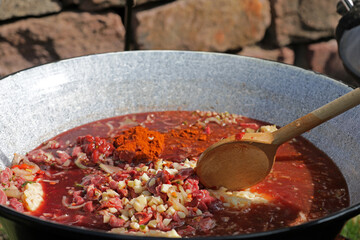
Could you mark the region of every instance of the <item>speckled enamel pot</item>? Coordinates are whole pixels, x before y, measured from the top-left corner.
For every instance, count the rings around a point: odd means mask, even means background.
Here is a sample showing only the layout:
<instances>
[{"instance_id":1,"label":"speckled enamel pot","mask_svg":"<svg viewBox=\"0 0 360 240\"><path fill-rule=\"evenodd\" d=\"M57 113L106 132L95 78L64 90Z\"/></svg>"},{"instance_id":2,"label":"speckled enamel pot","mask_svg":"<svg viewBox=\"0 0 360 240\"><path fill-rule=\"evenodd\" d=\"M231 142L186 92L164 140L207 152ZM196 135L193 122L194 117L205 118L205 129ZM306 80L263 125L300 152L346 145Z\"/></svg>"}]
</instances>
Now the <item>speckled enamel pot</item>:
<instances>
[{"instance_id":1,"label":"speckled enamel pot","mask_svg":"<svg viewBox=\"0 0 360 240\"><path fill-rule=\"evenodd\" d=\"M136 51L132 52L112 53L87 56L65 60L25 70L3 78L0 82L0 167L9 166L13 153L24 153L57 134L81 124L108 117L136 112L170 110L202 110L227 111L270 122L281 126L350 91L350 87L324 76L298 68L273 62L250 58L224 54L170 51ZM346 178L351 196L351 203L350 207L321 219L297 226L266 232L211 239L333 239L346 220L360 213L360 130L360 108L357 107L303 135L334 160ZM56 224L21 214L0 205L0 217L3 225L12 239L141 239L139 238L112 234Z\"/></svg>"}]
</instances>

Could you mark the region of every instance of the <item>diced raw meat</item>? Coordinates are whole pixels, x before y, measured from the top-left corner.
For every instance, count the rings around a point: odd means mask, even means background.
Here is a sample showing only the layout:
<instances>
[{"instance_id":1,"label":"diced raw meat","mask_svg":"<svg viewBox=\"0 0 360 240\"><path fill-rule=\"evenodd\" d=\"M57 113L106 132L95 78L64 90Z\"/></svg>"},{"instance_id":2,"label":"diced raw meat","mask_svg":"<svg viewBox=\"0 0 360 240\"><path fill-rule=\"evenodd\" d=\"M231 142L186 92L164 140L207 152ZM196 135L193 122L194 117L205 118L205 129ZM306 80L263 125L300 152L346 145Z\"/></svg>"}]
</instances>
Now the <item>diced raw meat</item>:
<instances>
[{"instance_id":1,"label":"diced raw meat","mask_svg":"<svg viewBox=\"0 0 360 240\"><path fill-rule=\"evenodd\" d=\"M111 227L120 227L124 225L125 221L124 219L118 218L113 215L110 218L109 223Z\"/></svg>"},{"instance_id":2,"label":"diced raw meat","mask_svg":"<svg viewBox=\"0 0 360 240\"><path fill-rule=\"evenodd\" d=\"M11 177L12 177L13 173L11 169L9 168L5 168L2 172L1 170L0 177L0 182L3 184L8 184Z\"/></svg>"},{"instance_id":3,"label":"diced raw meat","mask_svg":"<svg viewBox=\"0 0 360 240\"><path fill-rule=\"evenodd\" d=\"M24 212L24 207L22 203L21 202L20 203L18 199L14 198L10 198L9 203L10 201L10 206L15 209L15 210L20 212Z\"/></svg>"},{"instance_id":4,"label":"diced raw meat","mask_svg":"<svg viewBox=\"0 0 360 240\"><path fill-rule=\"evenodd\" d=\"M89 212L93 212L95 209L93 205L93 202L91 201L89 201L85 203L84 207L85 211Z\"/></svg>"},{"instance_id":5,"label":"diced raw meat","mask_svg":"<svg viewBox=\"0 0 360 240\"><path fill-rule=\"evenodd\" d=\"M1 205L5 205L8 199L6 194L5 193L1 188L0 190L0 203Z\"/></svg>"}]
</instances>

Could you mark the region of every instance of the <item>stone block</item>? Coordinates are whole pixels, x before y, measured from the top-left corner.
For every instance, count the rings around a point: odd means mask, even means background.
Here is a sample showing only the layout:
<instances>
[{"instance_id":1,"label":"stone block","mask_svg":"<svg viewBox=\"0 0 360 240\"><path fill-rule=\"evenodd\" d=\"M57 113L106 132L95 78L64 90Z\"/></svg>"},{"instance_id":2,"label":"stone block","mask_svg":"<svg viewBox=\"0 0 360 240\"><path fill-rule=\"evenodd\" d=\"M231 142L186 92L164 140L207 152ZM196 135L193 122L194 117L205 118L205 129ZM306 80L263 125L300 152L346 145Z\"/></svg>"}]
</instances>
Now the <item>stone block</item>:
<instances>
[{"instance_id":1,"label":"stone block","mask_svg":"<svg viewBox=\"0 0 360 240\"><path fill-rule=\"evenodd\" d=\"M125 31L121 19L117 14L111 13L95 14L71 12L63 12L57 15L38 18L29 18L0 26L0 77L16 71L29 67L62 59L91 54L118 51L122 51L124 47L124 37Z\"/></svg>"},{"instance_id":2,"label":"stone block","mask_svg":"<svg viewBox=\"0 0 360 240\"><path fill-rule=\"evenodd\" d=\"M333 37L336 26L340 17L336 12L336 5L339 0L320 0L316 1L308 0L270 0L270 2L273 14L273 18L272 25L269 30L271 42L278 46L283 46L294 43L298 43L309 42L323 38Z\"/></svg>"},{"instance_id":3,"label":"stone block","mask_svg":"<svg viewBox=\"0 0 360 240\"><path fill-rule=\"evenodd\" d=\"M59 12L61 9L61 3L56 0L2 0L0 3L0 20L5 20L18 17L33 16L37 16L52 13Z\"/></svg>"},{"instance_id":4,"label":"stone block","mask_svg":"<svg viewBox=\"0 0 360 240\"><path fill-rule=\"evenodd\" d=\"M269 1L264 0L179 0L171 3L145 11L140 11L136 13L136 20L138 24L135 36L137 45L141 49L169 49L190 50L224 52L238 48L261 41L271 20Z\"/></svg>"}]
</instances>

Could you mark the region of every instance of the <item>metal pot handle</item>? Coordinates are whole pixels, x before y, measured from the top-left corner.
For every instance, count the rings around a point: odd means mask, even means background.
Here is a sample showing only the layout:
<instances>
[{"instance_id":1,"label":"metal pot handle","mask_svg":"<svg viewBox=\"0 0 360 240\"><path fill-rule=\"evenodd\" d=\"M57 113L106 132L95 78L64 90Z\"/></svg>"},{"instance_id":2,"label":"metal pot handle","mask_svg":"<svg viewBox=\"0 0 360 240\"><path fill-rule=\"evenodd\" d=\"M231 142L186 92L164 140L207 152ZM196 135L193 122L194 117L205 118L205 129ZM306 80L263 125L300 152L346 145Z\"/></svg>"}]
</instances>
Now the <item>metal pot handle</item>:
<instances>
[{"instance_id":1,"label":"metal pot handle","mask_svg":"<svg viewBox=\"0 0 360 240\"><path fill-rule=\"evenodd\" d=\"M341 0L343 4L347 10L347 11L351 11L350 10L353 6L354 5L352 0Z\"/></svg>"}]
</instances>

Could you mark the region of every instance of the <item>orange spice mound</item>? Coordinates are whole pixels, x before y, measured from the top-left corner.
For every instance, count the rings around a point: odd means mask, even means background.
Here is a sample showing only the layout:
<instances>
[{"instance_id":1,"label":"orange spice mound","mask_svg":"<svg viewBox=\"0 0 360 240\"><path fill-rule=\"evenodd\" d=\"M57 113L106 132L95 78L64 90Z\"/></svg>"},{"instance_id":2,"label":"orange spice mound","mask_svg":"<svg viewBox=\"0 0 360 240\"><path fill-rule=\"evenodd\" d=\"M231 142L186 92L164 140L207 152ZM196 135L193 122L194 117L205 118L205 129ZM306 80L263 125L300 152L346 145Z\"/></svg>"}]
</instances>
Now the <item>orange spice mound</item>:
<instances>
[{"instance_id":1,"label":"orange spice mound","mask_svg":"<svg viewBox=\"0 0 360 240\"><path fill-rule=\"evenodd\" d=\"M166 147L161 155L165 155L169 159L176 162L180 162L186 158L196 157L207 148L210 144L209 140L210 140L208 135L201 126L194 125L190 126L187 126L187 128L178 129L178 128L171 130L165 134L165 141Z\"/></svg>"},{"instance_id":2,"label":"orange spice mound","mask_svg":"<svg viewBox=\"0 0 360 240\"><path fill-rule=\"evenodd\" d=\"M203 133L203 131L197 128L187 128L185 129L174 129L169 132L169 136L171 137L184 139L195 140L205 141L207 138L206 134Z\"/></svg>"},{"instance_id":3,"label":"orange spice mound","mask_svg":"<svg viewBox=\"0 0 360 240\"><path fill-rule=\"evenodd\" d=\"M137 126L129 129L123 132L112 140L115 147L115 151L117 155L121 160L129 162L135 161L142 162L149 162L154 160L159 157L164 148L164 135L160 132L148 130L148 129L141 126Z\"/></svg>"}]
</instances>

